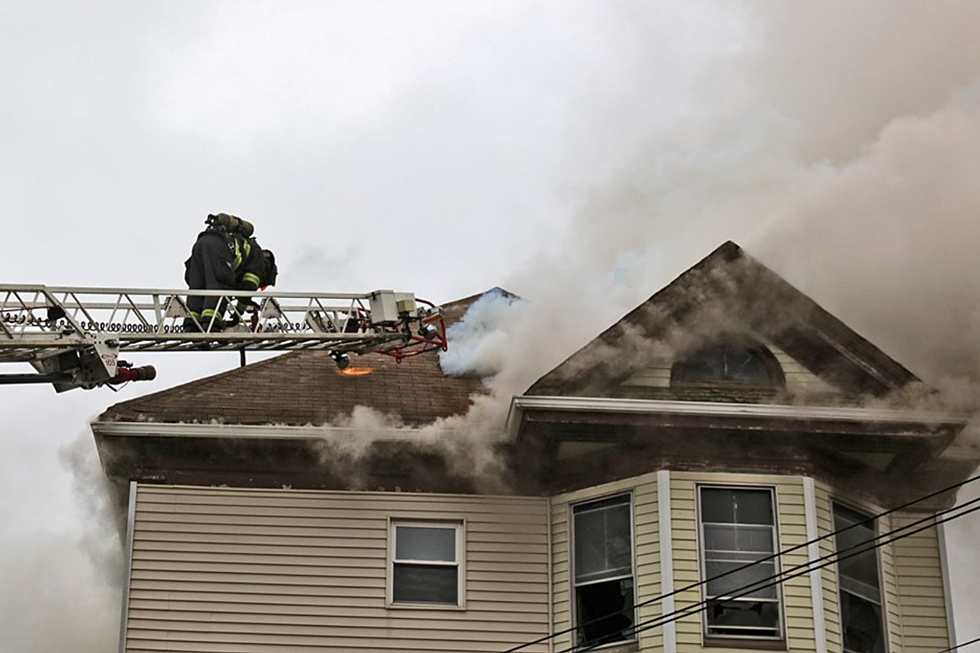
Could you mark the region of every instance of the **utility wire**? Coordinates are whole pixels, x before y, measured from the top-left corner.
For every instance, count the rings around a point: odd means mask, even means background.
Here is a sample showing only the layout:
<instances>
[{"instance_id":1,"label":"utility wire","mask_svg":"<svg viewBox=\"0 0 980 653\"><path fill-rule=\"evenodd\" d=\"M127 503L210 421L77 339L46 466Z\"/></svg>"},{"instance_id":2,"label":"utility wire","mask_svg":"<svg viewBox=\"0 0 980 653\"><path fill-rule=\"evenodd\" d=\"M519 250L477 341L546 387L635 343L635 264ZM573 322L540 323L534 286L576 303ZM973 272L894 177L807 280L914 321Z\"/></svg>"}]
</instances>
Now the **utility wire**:
<instances>
[{"instance_id":1,"label":"utility wire","mask_svg":"<svg viewBox=\"0 0 980 653\"><path fill-rule=\"evenodd\" d=\"M628 634L632 635L679 620L684 617L702 612L716 605L751 594L759 590L783 584L787 581L840 562L849 558L894 542L980 510L980 504L962 512L963 508L980 501L979 497L964 504L921 519L902 527L863 542L835 554L829 554L804 565L799 565L779 574L752 583L740 589L737 594L706 599L663 616L639 623L625 630ZM870 544L875 541L909 529L924 522L957 510L961 512L948 518L927 524L886 541ZM609 642L605 642L584 646L571 646L556 653L581 653L592 650ZM802 568L804 569L788 576L784 575ZM818 566L812 565L823 560L827 560ZM839 555L849 551L848 555Z\"/></svg>"},{"instance_id":2,"label":"utility wire","mask_svg":"<svg viewBox=\"0 0 980 653\"><path fill-rule=\"evenodd\" d=\"M722 573L636 604L630 607L607 614L523 644L508 649L502 653L514 653L529 647L581 629L621 614L626 614L646 605L660 602L665 599L702 586L725 577L744 571L751 567L773 560L848 531L859 526L872 523L891 514L904 510L914 505L980 480L980 476L974 476L923 496L901 505L869 517L846 527L781 551Z\"/></svg>"},{"instance_id":3,"label":"utility wire","mask_svg":"<svg viewBox=\"0 0 980 653\"><path fill-rule=\"evenodd\" d=\"M974 639L942 650L935 653L950 653L955 650L961 648L980 642L980 637Z\"/></svg>"}]
</instances>

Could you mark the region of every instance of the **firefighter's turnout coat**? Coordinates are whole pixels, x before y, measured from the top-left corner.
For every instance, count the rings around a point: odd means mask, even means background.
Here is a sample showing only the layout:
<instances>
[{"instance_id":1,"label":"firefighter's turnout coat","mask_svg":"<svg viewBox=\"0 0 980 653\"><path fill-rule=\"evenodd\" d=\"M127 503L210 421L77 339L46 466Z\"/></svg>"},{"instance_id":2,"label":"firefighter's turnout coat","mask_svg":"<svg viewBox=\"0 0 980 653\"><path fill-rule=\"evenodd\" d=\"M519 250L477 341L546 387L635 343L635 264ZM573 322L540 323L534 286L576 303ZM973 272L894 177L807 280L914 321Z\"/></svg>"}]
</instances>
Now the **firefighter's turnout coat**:
<instances>
[{"instance_id":1,"label":"firefighter's turnout coat","mask_svg":"<svg viewBox=\"0 0 980 653\"><path fill-rule=\"evenodd\" d=\"M185 263L185 281L190 289L254 291L258 288L265 268L265 263L261 248L254 239L220 229L208 228L199 235L192 249L191 256ZM203 325L210 323L221 325L224 306L219 306L219 297L190 297L187 302L187 307L193 317Z\"/></svg>"}]
</instances>

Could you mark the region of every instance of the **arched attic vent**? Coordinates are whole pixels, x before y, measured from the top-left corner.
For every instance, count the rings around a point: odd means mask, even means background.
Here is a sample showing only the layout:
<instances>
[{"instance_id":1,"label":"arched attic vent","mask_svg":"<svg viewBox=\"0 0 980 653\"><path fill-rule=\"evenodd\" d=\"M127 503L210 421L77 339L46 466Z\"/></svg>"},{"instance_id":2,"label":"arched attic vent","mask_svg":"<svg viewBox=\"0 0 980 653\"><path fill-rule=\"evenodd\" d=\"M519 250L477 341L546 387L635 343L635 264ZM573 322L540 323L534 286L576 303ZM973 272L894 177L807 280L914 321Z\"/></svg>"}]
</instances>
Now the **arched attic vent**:
<instances>
[{"instance_id":1,"label":"arched attic vent","mask_svg":"<svg viewBox=\"0 0 980 653\"><path fill-rule=\"evenodd\" d=\"M785 377L781 366L776 358L768 348L756 342L740 337L724 337L694 351L675 362L671 369L671 386L699 386L736 385L740 387L767 388L777 389L785 387Z\"/></svg>"}]
</instances>

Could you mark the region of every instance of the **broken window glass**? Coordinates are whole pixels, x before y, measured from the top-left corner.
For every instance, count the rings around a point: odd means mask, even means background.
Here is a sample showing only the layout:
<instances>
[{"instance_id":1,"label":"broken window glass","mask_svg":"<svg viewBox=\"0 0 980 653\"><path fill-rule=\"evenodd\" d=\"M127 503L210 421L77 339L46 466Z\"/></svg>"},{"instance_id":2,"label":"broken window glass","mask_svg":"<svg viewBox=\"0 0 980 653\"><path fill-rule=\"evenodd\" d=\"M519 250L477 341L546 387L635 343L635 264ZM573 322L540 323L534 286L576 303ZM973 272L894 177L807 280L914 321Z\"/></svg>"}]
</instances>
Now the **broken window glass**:
<instances>
[{"instance_id":1,"label":"broken window glass","mask_svg":"<svg viewBox=\"0 0 980 653\"><path fill-rule=\"evenodd\" d=\"M772 558L776 544L775 520L772 491L767 489L718 488L702 487L700 491L700 514L704 567L706 579L706 597L710 602L705 616L707 636L773 638L781 636L780 602L777 585L771 581L778 572L776 560Z\"/></svg>"},{"instance_id":2,"label":"broken window glass","mask_svg":"<svg viewBox=\"0 0 980 653\"><path fill-rule=\"evenodd\" d=\"M635 639L632 629L635 622L635 581L633 571L632 509L630 494L578 505L573 508L575 609L578 646L591 646Z\"/></svg>"}]
</instances>

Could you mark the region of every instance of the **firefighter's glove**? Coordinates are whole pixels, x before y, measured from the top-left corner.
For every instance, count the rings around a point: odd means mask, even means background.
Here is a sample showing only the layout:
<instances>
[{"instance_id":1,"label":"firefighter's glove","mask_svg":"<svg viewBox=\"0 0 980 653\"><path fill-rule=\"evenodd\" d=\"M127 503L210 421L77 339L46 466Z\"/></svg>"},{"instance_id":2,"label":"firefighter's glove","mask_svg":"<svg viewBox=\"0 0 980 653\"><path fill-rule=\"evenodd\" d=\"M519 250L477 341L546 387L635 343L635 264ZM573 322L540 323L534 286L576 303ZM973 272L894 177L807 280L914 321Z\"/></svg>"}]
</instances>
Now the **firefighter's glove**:
<instances>
[{"instance_id":1,"label":"firefighter's glove","mask_svg":"<svg viewBox=\"0 0 980 653\"><path fill-rule=\"evenodd\" d=\"M258 312L259 308L258 304L251 300L239 299L236 305L236 314L244 317L247 313Z\"/></svg>"}]
</instances>

